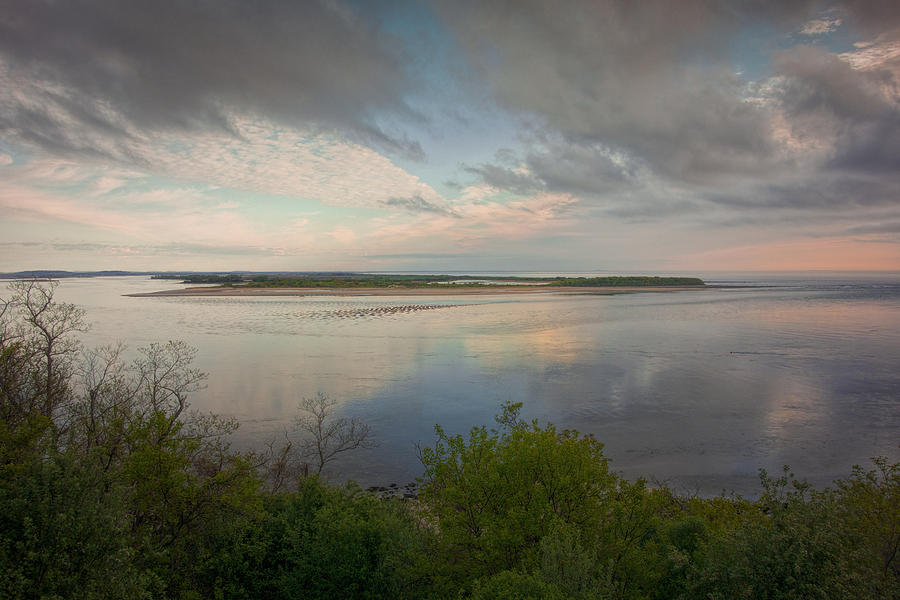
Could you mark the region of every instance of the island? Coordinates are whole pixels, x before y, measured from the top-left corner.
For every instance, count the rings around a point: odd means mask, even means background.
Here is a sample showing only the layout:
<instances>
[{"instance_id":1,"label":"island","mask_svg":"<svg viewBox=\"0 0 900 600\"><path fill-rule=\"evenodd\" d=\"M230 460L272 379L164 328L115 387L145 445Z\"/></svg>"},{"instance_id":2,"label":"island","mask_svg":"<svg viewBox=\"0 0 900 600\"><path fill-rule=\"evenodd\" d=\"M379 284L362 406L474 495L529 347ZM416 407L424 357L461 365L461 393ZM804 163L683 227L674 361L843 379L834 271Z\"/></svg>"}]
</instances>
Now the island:
<instances>
[{"instance_id":1,"label":"island","mask_svg":"<svg viewBox=\"0 0 900 600\"><path fill-rule=\"evenodd\" d=\"M708 287L701 279L689 277L633 276L572 277L542 277L447 275L343 273L316 273L284 275L253 274L239 275L229 273L217 274L158 275L153 278L178 280L189 287L148 293L128 294L133 297L162 296L252 296L361 295L400 296L549 293L594 294L613 294L643 291L669 291L702 289Z\"/></svg>"}]
</instances>

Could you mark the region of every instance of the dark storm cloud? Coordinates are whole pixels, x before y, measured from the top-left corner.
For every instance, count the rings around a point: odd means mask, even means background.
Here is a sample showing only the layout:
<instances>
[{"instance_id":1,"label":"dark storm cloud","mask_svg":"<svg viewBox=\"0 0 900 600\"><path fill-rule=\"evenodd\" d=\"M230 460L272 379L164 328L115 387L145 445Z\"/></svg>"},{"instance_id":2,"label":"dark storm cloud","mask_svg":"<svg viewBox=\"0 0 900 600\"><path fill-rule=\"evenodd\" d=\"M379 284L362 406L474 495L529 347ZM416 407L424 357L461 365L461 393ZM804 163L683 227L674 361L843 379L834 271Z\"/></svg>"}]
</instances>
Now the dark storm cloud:
<instances>
[{"instance_id":1,"label":"dark storm cloud","mask_svg":"<svg viewBox=\"0 0 900 600\"><path fill-rule=\"evenodd\" d=\"M386 206L403 209L411 213L430 213L451 216L458 216L454 212L446 207L427 200L418 195L414 195L409 197L393 197L383 202Z\"/></svg>"},{"instance_id":2,"label":"dark storm cloud","mask_svg":"<svg viewBox=\"0 0 900 600\"><path fill-rule=\"evenodd\" d=\"M507 166L489 163L478 165L464 165L463 170L478 177L483 182L493 187L523 195L529 195L545 188L545 184L537 177L516 170Z\"/></svg>"},{"instance_id":3,"label":"dark storm cloud","mask_svg":"<svg viewBox=\"0 0 900 600\"><path fill-rule=\"evenodd\" d=\"M878 35L890 30L900 27L900 4L893 0L844 0L837 5L843 11L866 33L870 35Z\"/></svg>"},{"instance_id":4,"label":"dark storm cloud","mask_svg":"<svg viewBox=\"0 0 900 600\"><path fill-rule=\"evenodd\" d=\"M900 221L893 221L891 222L867 224L848 228L841 233L849 235L900 234Z\"/></svg>"},{"instance_id":5,"label":"dark storm cloud","mask_svg":"<svg viewBox=\"0 0 900 600\"><path fill-rule=\"evenodd\" d=\"M526 159L527 168L551 190L580 195L603 194L619 187L633 178L633 173L624 164L616 162L610 155L608 149L602 146L571 143L566 145L560 141L543 151L531 154Z\"/></svg>"},{"instance_id":6,"label":"dark storm cloud","mask_svg":"<svg viewBox=\"0 0 900 600\"><path fill-rule=\"evenodd\" d=\"M898 89L897 69L856 70L836 56L820 49L800 48L776 55L773 67L778 78L754 83L735 73L729 42L755 28L790 34L823 9L831 9L866 28L866 35L896 36L897 3L742 2L574 0L560 4L526 0L512 4L496 0L441 2L443 18L450 24L473 65L503 106L537 124L536 131L562 139L552 151L534 151L519 162L529 168L526 174L499 161L465 168L487 183L519 193L540 189L603 197L620 185L639 184L645 174L690 192L699 200L749 209L897 204L898 168L900 164L900 123L896 93L884 94L883 89ZM794 139L790 149L777 134L780 117ZM629 205L625 213L647 215L668 213ZM813 153L830 144L828 152ZM659 202L649 195L645 202Z\"/></svg>"},{"instance_id":7,"label":"dark storm cloud","mask_svg":"<svg viewBox=\"0 0 900 600\"><path fill-rule=\"evenodd\" d=\"M830 168L877 172L897 172L900 167L900 106L883 92L886 87L896 89L900 84L895 78L894 71L887 69L855 70L846 62L818 48L800 47L776 55L774 65L778 73L786 79L779 98L795 133L810 139L826 136L833 139L833 155L829 163Z\"/></svg>"},{"instance_id":8,"label":"dark storm cloud","mask_svg":"<svg viewBox=\"0 0 900 600\"><path fill-rule=\"evenodd\" d=\"M706 200L716 204L734 208L780 210L778 209L827 210L854 212L863 209L887 209L896 208L899 202L896 177L877 177L839 172L819 174L809 178L800 178L794 182L762 182L744 189L709 192L704 196ZM809 217L799 216L803 220Z\"/></svg>"},{"instance_id":9,"label":"dark storm cloud","mask_svg":"<svg viewBox=\"0 0 900 600\"><path fill-rule=\"evenodd\" d=\"M541 143L525 156L521 158L506 149L498 151L495 162L476 165L464 165L463 170L475 176L488 185L526 196L541 191L563 192L579 196L594 196L604 194L635 182L634 166L628 165L620 156L617 162L607 147L595 144L581 144L563 139L558 136L542 136Z\"/></svg>"},{"instance_id":10,"label":"dark storm cloud","mask_svg":"<svg viewBox=\"0 0 900 600\"><path fill-rule=\"evenodd\" d=\"M511 110L540 117L547 128L560 134L569 142L585 146L604 144L650 164L654 170L674 177L703 181L734 172L752 172L768 168L773 149L763 109L742 101L743 83L719 57L725 53L727 36L738 26L761 15L793 22L805 14L801 3L739 4L695 2L638 2L590 1L553 4L535 0L510 3L489 0L474 2L447 2L442 13L501 103Z\"/></svg>"},{"instance_id":11,"label":"dark storm cloud","mask_svg":"<svg viewBox=\"0 0 900 600\"><path fill-rule=\"evenodd\" d=\"M111 159L141 165L145 162L133 152L129 143L133 138L132 134L92 112L88 102L82 105L56 94L51 94L31 84L26 83L19 89L31 91L28 103L0 102L0 133L14 139L57 155L91 159Z\"/></svg>"},{"instance_id":12,"label":"dark storm cloud","mask_svg":"<svg viewBox=\"0 0 900 600\"><path fill-rule=\"evenodd\" d=\"M54 140L73 138L65 132L82 129L89 135L118 137L132 131L216 129L229 132L232 114L259 116L279 122L348 135L360 142L416 158L423 153L417 143L382 129L377 123L381 115L420 118L402 101L411 84L405 65L411 62L398 43L335 2L297 2L221 0L186 2L175 0L138 0L126 2L95 0L6 0L0 8L0 56L8 72L6 84L20 86L19 94L7 94L0 110L0 128L53 151L83 151L82 147L54 148Z\"/></svg>"},{"instance_id":13,"label":"dark storm cloud","mask_svg":"<svg viewBox=\"0 0 900 600\"><path fill-rule=\"evenodd\" d=\"M651 203L645 202L626 204L601 211L603 215L627 222L636 223L651 222L672 217L683 217L687 215L699 215L707 207L697 202L687 201L677 201L669 199L655 201Z\"/></svg>"}]
</instances>

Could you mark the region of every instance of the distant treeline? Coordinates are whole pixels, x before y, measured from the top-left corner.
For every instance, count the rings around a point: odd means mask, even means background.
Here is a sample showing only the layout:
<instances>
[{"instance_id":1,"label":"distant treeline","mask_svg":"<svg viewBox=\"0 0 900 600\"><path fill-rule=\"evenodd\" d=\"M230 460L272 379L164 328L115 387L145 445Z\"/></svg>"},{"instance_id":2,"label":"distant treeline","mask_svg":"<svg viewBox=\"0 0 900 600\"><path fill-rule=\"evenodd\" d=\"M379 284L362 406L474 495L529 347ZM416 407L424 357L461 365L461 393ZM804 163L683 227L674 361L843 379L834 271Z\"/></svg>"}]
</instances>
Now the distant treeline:
<instances>
[{"instance_id":1,"label":"distant treeline","mask_svg":"<svg viewBox=\"0 0 900 600\"><path fill-rule=\"evenodd\" d=\"M51 279L74 278L104 277L121 276L147 275L149 272L141 272L110 270L104 271L96 271L74 272L62 270L30 270L8 273L0 273L0 279Z\"/></svg>"},{"instance_id":2,"label":"distant treeline","mask_svg":"<svg viewBox=\"0 0 900 600\"><path fill-rule=\"evenodd\" d=\"M393 287L422 287L436 283L462 280L475 278L441 275L391 275L369 274L341 274L339 275L299 277L283 277L263 275L252 277L247 285L251 287L328 288L370 288Z\"/></svg>"},{"instance_id":3,"label":"distant treeline","mask_svg":"<svg viewBox=\"0 0 900 600\"><path fill-rule=\"evenodd\" d=\"M701 279L688 277L629 276L586 277L571 278L553 278L553 285L565 286L612 287L659 287L682 286L700 286L705 285Z\"/></svg>"},{"instance_id":4,"label":"distant treeline","mask_svg":"<svg viewBox=\"0 0 900 600\"><path fill-rule=\"evenodd\" d=\"M242 276L237 274L159 274L151 276L151 279L180 280L182 283L191 284L224 284L243 283L246 279Z\"/></svg>"}]
</instances>

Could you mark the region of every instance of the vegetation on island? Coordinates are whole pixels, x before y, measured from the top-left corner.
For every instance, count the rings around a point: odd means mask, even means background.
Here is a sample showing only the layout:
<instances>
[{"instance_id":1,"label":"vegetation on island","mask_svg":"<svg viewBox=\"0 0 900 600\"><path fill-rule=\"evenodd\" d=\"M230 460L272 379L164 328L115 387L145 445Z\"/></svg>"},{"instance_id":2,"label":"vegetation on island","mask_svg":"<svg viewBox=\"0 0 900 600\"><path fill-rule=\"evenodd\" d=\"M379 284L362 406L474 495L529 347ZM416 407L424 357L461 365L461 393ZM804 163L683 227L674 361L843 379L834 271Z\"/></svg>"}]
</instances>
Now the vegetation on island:
<instances>
[{"instance_id":1,"label":"vegetation on island","mask_svg":"<svg viewBox=\"0 0 900 600\"><path fill-rule=\"evenodd\" d=\"M154 274L150 279L174 280L178 280L186 284L226 284L243 283L245 280L243 276L238 274Z\"/></svg>"},{"instance_id":2,"label":"vegetation on island","mask_svg":"<svg viewBox=\"0 0 900 600\"><path fill-rule=\"evenodd\" d=\"M591 436L522 419L519 404L504 404L493 427L477 426L464 435L452 435L437 426L434 444L418 449L423 466L420 494L416 500L381 499L350 483L337 487L309 470L294 477L291 443L257 452L235 452L227 443L235 421L190 411L189 395L202 387L206 375L193 368L194 349L180 342L149 345L127 363L123 347L84 349L77 340L86 318L79 308L53 300L53 283L15 282L0 311L0 598L152 599L254 598L689 599L774 598L785 599L900 598L900 465L878 457L869 468L858 467L828 490L815 490L789 472L761 475L761 494L755 501L731 495L708 498L680 495L662 486L627 480L611 471L600 442ZM326 397L305 401L297 426L308 434L295 448L314 449L312 471L327 469L329 457L371 441L364 423L335 416Z\"/></svg>"},{"instance_id":3,"label":"vegetation on island","mask_svg":"<svg viewBox=\"0 0 900 600\"><path fill-rule=\"evenodd\" d=\"M554 278L552 285L565 286L611 287L660 287L683 286L701 286L705 285L701 279L689 277L630 276L611 276L607 277L595 277L587 278L583 277L571 278Z\"/></svg>"}]
</instances>

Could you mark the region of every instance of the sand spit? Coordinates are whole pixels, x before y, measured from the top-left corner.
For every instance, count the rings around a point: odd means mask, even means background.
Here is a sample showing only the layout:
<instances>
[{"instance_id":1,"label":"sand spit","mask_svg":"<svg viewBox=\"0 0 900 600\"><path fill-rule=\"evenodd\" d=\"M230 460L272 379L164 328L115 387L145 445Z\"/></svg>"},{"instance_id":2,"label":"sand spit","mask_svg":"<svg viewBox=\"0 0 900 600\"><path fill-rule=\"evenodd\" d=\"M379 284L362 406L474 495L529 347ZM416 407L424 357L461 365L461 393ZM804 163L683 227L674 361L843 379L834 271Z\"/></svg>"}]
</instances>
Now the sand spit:
<instances>
[{"instance_id":1,"label":"sand spit","mask_svg":"<svg viewBox=\"0 0 900 600\"><path fill-rule=\"evenodd\" d=\"M281 296L384 296L389 297L412 296L457 296L490 295L547 294L582 294L605 295L642 292L667 292L706 289L706 286L624 287L574 287L541 285L529 286L525 285L505 286L461 286L438 285L425 288L386 287L382 288L259 288L237 287L195 287L146 293L126 294L130 297L164 297L179 296L202 297Z\"/></svg>"}]
</instances>

